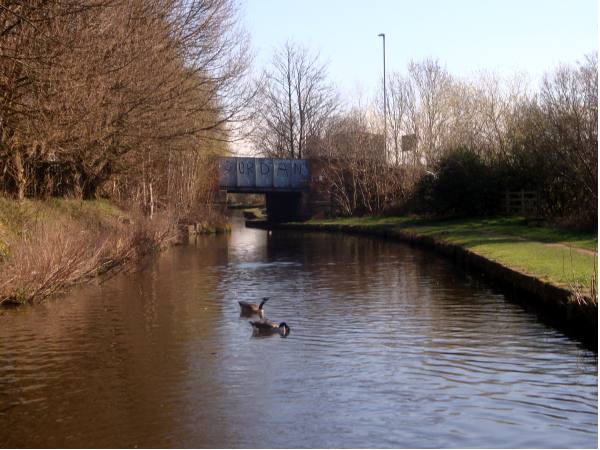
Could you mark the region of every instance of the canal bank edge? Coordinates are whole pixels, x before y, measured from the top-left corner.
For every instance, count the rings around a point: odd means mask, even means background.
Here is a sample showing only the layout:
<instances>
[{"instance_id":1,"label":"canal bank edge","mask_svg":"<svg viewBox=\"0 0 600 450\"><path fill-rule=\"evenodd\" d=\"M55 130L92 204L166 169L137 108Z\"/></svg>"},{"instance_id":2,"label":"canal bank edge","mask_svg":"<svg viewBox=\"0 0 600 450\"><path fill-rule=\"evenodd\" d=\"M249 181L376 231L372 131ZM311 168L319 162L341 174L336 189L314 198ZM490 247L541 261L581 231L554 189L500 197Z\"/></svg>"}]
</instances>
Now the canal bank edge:
<instances>
[{"instance_id":1,"label":"canal bank edge","mask_svg":"<svg viewBox=\"0 0 600 450\"><path fill-rule=\"evenodd\" d=\"M199 222L177 223L169 211L157 211L152 219L135 209L127 210L105 199L87 200L51 198L44 200L27 199L20 201L0 196L0 307L15 307L39 302L49 297L67 292L73 286L118 272L118 268L163 250L170 246L184 243L199 234L225 233L230 231L230 224L216 216Z\"/></svg>"},{"instance_id":2,"label":"canal bank edge","mask_svg":"<svg viewBox=\"0 0 600 450\"><path fill-rule=\"evenodd\" d=\"M591 302L583 303L574 300L572 291L558 286L494 261L456 244L411 232L400 230L392 227L360 225L309 223L275 223L266 221L254 220L245 222L248 227L264 229L276 229L312 231L341 232L345 233L379 237L398 241L434 251L451 259L467 272L481 275L493 283L501 286L510 299L527 307L533 307L536 313L552 325L565 330L597 351L598 321L598 305ZM527 294L526 298L518 294Z\"/></svg>"}]
</instances>

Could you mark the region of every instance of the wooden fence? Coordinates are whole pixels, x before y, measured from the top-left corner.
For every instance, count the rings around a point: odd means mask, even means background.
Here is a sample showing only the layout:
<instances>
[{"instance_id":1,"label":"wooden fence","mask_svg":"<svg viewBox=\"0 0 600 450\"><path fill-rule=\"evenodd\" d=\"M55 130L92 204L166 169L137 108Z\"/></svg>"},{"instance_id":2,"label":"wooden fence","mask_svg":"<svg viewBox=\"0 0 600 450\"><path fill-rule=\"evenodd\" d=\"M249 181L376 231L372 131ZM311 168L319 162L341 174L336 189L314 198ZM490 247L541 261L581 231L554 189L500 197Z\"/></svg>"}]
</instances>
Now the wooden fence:
<instances>
[{"instance_id":1,"label":"wooden fence","mask_svg":"<svg viewBox=\"0 0 600 450\"><path fill-rule=\"evenodd\" d=\"M508 214L516 214L528 216L537 216L540 212L540 208L539 193L536 191L529 191L521 190L519 191L507 191L505 194L505 212Z\"/></svg>"}]
</instances>

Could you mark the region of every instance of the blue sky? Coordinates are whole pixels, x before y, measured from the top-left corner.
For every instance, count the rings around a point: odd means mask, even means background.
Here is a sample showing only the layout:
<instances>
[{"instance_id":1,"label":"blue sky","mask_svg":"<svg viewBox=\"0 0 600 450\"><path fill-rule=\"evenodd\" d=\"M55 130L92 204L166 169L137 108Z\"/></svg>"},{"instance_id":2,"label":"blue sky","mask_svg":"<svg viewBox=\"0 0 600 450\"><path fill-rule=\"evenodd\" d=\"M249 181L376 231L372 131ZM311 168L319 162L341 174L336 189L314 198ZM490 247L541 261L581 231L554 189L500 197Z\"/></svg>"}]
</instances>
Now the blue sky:
<instances>
[{"instance_id":1,"label":"blue sky","mask_svg":"<svg viewBox=\"0 0 600 450\"><path fill-rule=\"evenodd\" d=\"M382 43L377 34L386 32L386 61L388 73L393 70L405 71L408 61L431 57L438 58L453 75L470 76L482 69L508 74L517 71L529 72L534 82L560 62L572 63L598 48L597 28L598 14L595 0L394 0L241 0L243 23L251 35L255 56L255 68L262 68L270 59L273 49L289 39L319 51L324 61L328 61L330 77L345 94L352 94L358 86L366 95L372 93L380 79L382 68Z\"/></svg>"}]
</instances>

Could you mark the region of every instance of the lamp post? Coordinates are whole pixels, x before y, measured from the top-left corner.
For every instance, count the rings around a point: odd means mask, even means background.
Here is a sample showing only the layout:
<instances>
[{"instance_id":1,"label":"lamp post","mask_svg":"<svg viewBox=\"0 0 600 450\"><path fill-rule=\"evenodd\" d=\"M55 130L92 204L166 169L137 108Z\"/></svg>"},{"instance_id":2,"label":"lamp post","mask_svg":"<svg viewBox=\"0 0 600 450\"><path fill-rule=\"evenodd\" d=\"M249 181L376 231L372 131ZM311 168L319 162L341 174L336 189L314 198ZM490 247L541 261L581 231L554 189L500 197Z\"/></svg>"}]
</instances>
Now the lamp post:
<instances>
[{"instance_id":1,"label":"lamp post","mask_svg":"<svg viewBox=\"0 0 600 450\"><path fill-rule=\"evenodd\" d=\"M384 157L387 158L387 109L386 86L386 80L385 57L385 33L381 33L377 36L383 38L383 81L384 113Z\"/></svg>"}]
</instances>

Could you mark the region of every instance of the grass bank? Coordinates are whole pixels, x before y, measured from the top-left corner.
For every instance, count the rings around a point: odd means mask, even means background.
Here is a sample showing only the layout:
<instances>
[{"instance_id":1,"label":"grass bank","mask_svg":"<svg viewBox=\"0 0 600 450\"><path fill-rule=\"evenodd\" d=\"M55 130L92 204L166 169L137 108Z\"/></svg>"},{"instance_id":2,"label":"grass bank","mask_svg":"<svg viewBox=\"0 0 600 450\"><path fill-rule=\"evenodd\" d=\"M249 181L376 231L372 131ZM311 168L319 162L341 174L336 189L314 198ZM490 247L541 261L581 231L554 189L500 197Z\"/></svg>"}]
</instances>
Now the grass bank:
<instances>
[{"instance_id":1,"label":"grass bank","mask_svg":"<svg viewBox=\"0 0 600 450\"><path fill-rule=\"evenodd\" d=\"M308 224L338 225L350 228L392 229L409 234L429 237L436 241L456 244L486 258L560 287L583 294L591 301L597 302L596 288L597 260L597 233L565 230L533 225L524 218L467 219L435 221L416 217L362 217L327 220L311 220Z\"/></svg>"},{"instance_id":2,"label":"grass bank","mask_svg":"<svg viewBox=\"0 0 600 450\"><path fill-rule=\"evenodd\" d=\"M417 217L352 217L347 218L312 220L306 222L275 225L266 223L266 227L274 226L297 229L350 232L392 238L431 248L454 259L467 268L487 275L491 280L528 294L525 303L535 303L540 305L558 320L557 325L564 325L572 329L578 328L585 329L586 339L594 335L597 346L597 233L557 229L534 224L520 217L487 219L433 220Z\"/></svg>"},{"instance_id":3,"label":"grass bank","mask_svg":"<svg viewBox=\"0 0 600 450\"><path fill-rule=\"evenodd\" d=\"M174 236L173 220L166 213L157 215L151 220L140 214L124 211L104 200L88 201L61 199L16 201L0 197L0 305L8 305L38 302L50 296L64 291L73 285L106 273L158 250Z\"/></svg>"}]
</instances>

